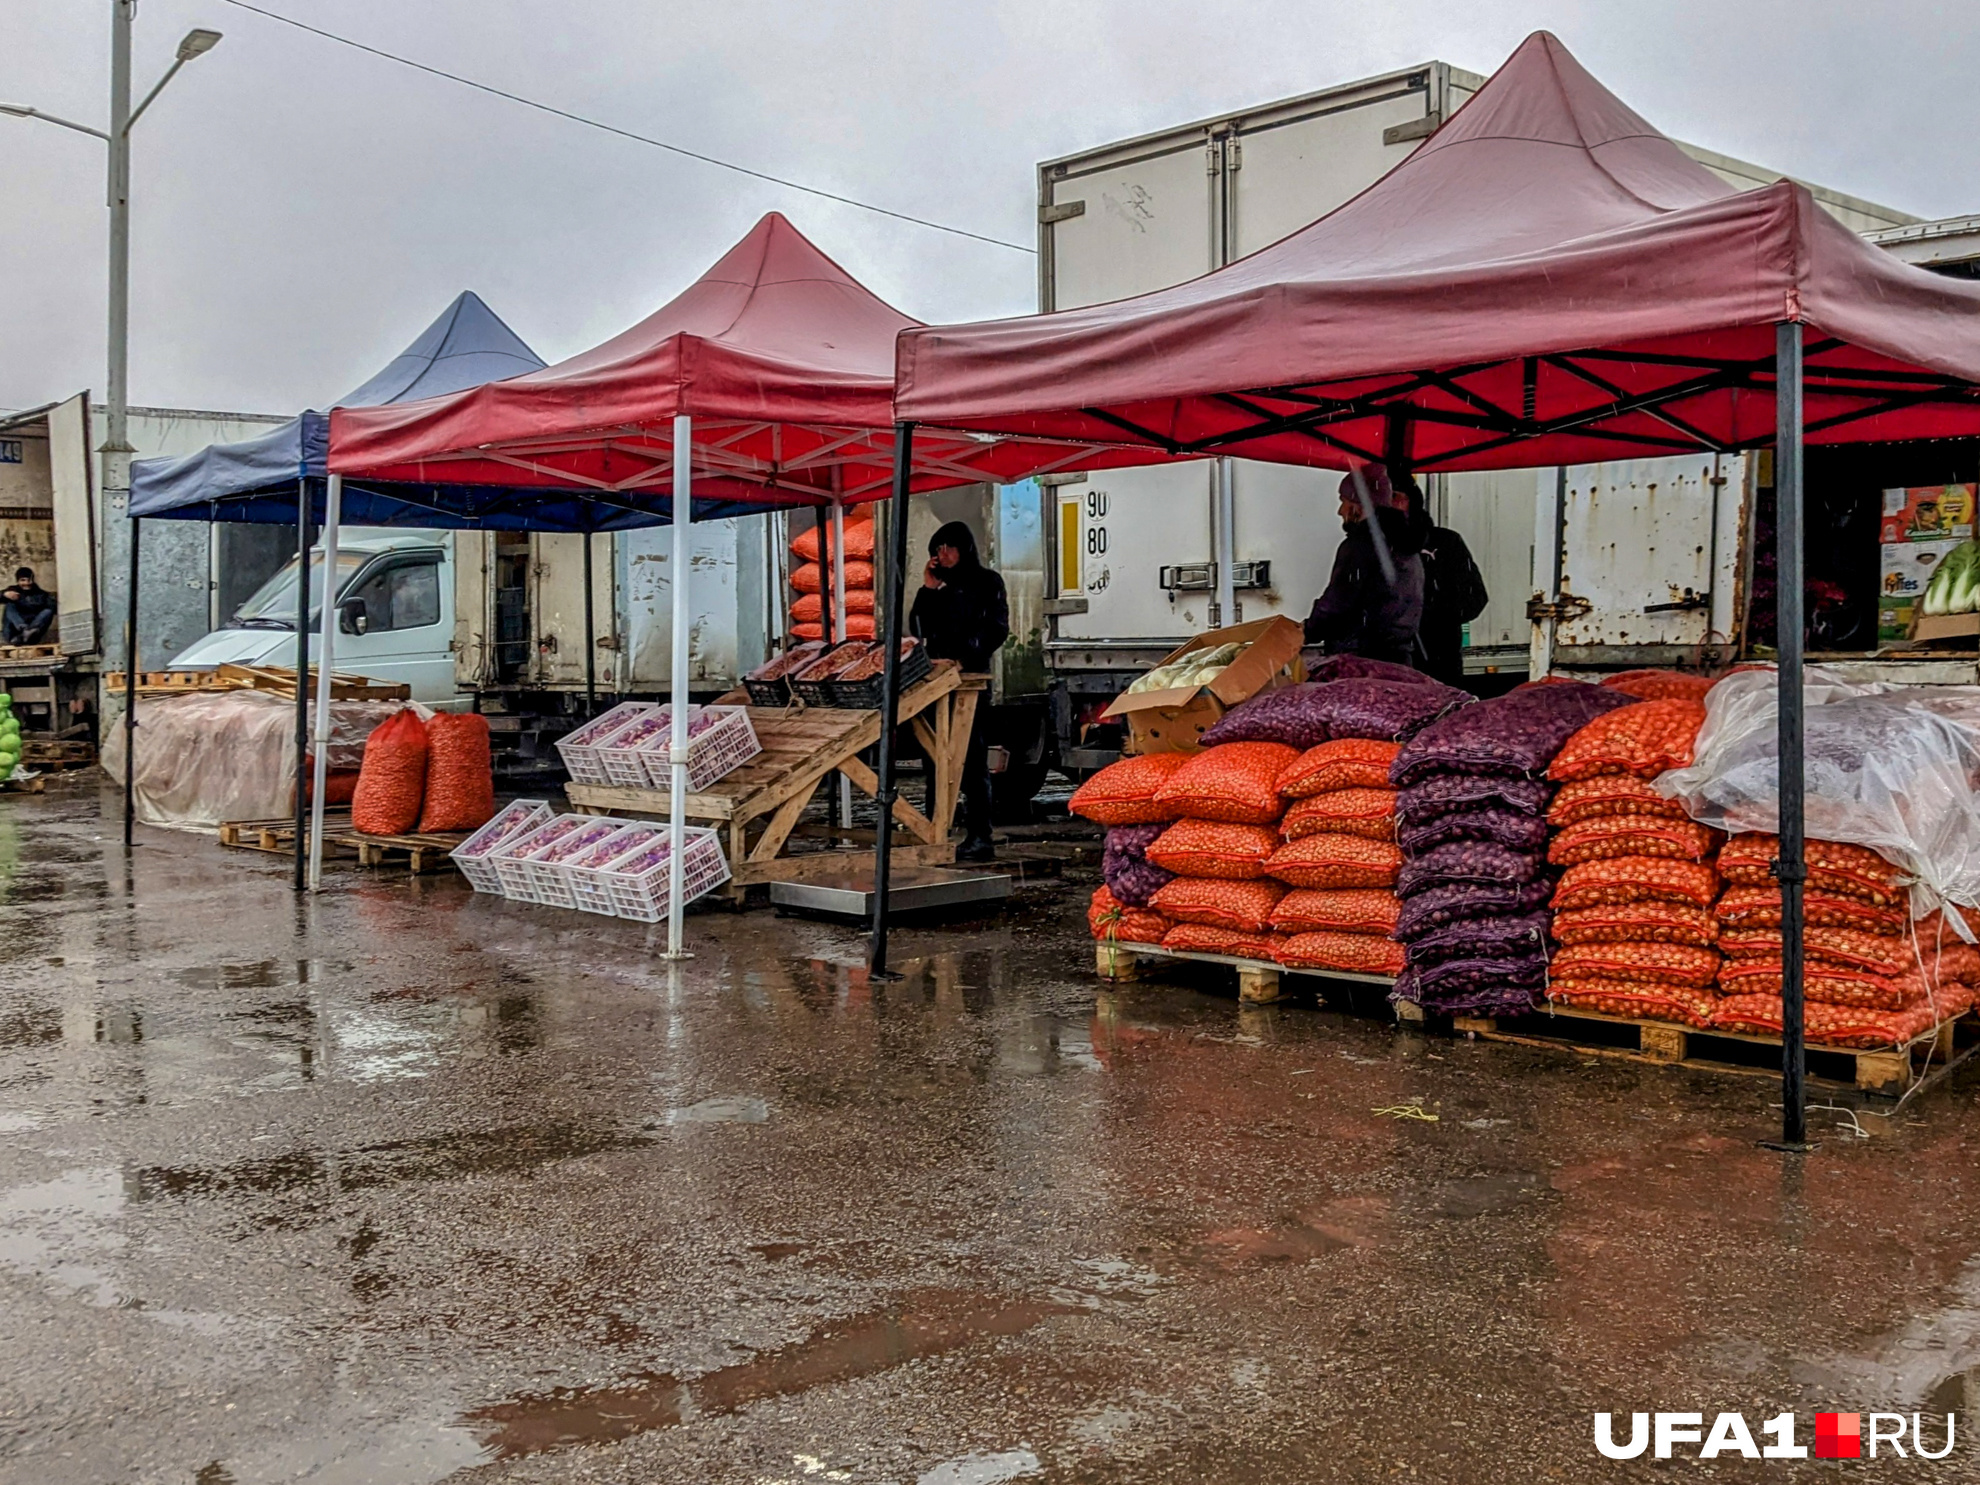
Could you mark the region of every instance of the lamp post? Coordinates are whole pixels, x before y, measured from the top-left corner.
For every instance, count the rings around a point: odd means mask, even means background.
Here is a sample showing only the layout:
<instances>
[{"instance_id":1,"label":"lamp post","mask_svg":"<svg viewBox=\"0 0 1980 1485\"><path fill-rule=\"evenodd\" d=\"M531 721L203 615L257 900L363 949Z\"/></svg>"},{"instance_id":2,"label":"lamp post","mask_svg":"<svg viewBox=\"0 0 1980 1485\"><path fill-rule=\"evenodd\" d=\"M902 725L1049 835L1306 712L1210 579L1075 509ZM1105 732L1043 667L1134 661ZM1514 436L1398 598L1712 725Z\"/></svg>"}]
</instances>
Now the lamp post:
<instances>
[{"instance_id":1,"label":"lamp post","mask_svg":"<svg viewBox=\"0 0 1980 1485\"><path fill-rule=\"evenodd\" d=\"M101 483L106 511L128 508L131 458L135 452L128 441L129 224L130 129L185 64L211 50L223 38L219 32L202 28L191 29L180 41L173 62L134 110L131 106L131 46L137 0L112 0L110 128L106 131L18 104L0 104L0 114L39 120L103 140L108 144L107 204L110 214L108 263L106 437L101 447ZM135 706L137 694L138 526L133 519L130 535L129 581L125 665L125 845L132 843Z\"/></svg>"}]
</instances>

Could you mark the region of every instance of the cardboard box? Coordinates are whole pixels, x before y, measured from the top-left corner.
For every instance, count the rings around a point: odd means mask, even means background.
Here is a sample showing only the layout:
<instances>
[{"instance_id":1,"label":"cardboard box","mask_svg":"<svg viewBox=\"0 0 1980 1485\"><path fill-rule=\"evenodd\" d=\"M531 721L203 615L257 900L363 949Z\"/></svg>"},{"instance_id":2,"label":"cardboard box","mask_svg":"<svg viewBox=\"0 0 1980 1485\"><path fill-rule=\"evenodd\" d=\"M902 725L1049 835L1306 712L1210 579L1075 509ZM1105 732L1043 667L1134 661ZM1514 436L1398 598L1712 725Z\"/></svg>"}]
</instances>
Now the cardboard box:
<instances>
[{"instance_id":1,"label":"cardboard box","mask_svg":"<svg viewBox=\"0 0 1980 1485\"><path fill-rule=\"evenodd\" d=\"M1912 636L1917 604L1943 556L1974 535L1976 488L1972 483L1885 489L1880 527L1880 583L1878 601L1878 640L1885 643Z\"/></svg>"},{"instance_id":2,"label":"cardboard box","mask_svg":"<svg viewBox=\"0 0 1980 1485\"><path fill-rule=\"evenodd\" d=\"M1125 719L1129 735L1127 753L1196 752L1201 734L1233 707L1257 694L1304 679L1302 625L1281 616L1202 633L1166 656L1160 664L1168 665L1194 652L1234 642L1249 642L1249 647L1208 685L1119 695L1102 717Z\"/></svg>"},{"instance_id":3,"label":"cardboard box","mask_svg":"<svg viewBox=\"0 0 1980 1485\"><path fill-rule=\"evenodd\" d=\"M1916 616L1909 638L1920 643L1946 639L1980 635L1980 612L1938 616Z\"/></svg>"}]
</instances>

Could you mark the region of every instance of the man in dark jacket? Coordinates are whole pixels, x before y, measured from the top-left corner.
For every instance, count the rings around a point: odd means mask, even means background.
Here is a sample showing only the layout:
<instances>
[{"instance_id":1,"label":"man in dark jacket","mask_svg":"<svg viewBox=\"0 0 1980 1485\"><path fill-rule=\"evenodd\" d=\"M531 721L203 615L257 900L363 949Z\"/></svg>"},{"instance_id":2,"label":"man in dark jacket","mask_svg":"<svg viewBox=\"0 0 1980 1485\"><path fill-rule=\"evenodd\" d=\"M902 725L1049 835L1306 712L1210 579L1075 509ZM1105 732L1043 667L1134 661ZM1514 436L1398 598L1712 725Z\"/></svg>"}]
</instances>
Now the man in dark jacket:
<instances>
[{"instance_id":1,"label":"man in dark jacket","mask_svg":"<svg viewBox=\"0 0 1980 1485\"><path fill-rule=\"evenodd\" d=\"M1480 571L1461 536L1456 531L1432 524L1422 492L1412 481L1405 486L1411 516L1421 534L1425 583L1423 615L1418 637L1424 672L1452 687L1462 687L1464 679L1463 629L1483 612L1490 599Z\"/></svg>"},{"instance_id":2,"label":"man in dark jacket","mask_svg":"<svg viewBox=\"0 0 1980 1485\"><path fill-rule=\"evenodd\" d=\"M56 597L36 584L34 570L24 566L17 570L15 582L4 591L4 615L0 617L0 644L34 646L52 642L48 638L57 610Z\"/></svg>"},{"instance_id":3,"label":"man in dark jacket","mask_svg":"<svg viewBox=\"0 0 1980 1485\"><path fill-rule=\"evenodd\" d=\"M1329 653L1346 653L1408 665L1419 663L1418 634L1424 611L1423 529L1410 519L1405 499L1394 489L1384 465L1372 463L1342 478L1339 510L1346 533L1337 551L1328 587L1315 602L1303 628L1307 643L1323 645ZM1369 527L1363 499L1373 508L1386 543L1392 574L1384 574Z\"/></svg>"},{"instance_id":4,"label":"man in dark jacket","mask_svg":"<svg viewBox=\"0 0 1980 1485\"><path fill-rule=\"evenodd\" d=\"M932 658L956 660L966 674L988 672L992 656L1010 636L1006 588L999 574L981 564L973 534L963 522L951 522L939 528L929 541L930 557L910 614L910 630L924 641ZM985 708L978 704L962 769L961 788L965 834L957 859L986 862L995 856L991 830L991 789L986 756Z\"/></svg>"}]
</instances>

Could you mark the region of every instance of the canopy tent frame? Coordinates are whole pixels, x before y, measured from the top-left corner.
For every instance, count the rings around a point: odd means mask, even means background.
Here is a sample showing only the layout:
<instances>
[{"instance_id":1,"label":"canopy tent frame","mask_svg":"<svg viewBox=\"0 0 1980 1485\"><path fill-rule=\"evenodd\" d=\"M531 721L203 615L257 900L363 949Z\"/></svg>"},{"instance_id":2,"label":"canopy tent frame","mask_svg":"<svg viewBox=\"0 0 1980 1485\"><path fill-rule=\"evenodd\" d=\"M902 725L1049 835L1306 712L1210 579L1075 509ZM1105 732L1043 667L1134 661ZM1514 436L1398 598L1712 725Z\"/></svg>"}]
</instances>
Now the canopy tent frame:
<instances>
[{"instance_id":1,"label":"canopy tent frame","mask_svg":"<svg viewBox=\"0 0 1980 1485\"><path fill-rule=\"evenodd\" d=\"M1823 212L1806 188L1787 180L1741 192L1707 171L1587 74L1552 35L1538 32L1416 151L1353 200L1264 249L1194 280L1132 298L1029 318L904 331L898 346L895 415L900 423L1028 437L1102 437L1174 458L1230 456L1341 469L1379 460L1417 471L1487 470L1774 446L1776 498L1780 883L1785 944L1782 1001L1783 1146L1805 1147L1803 627L1804 447L1980 435L1980 289L1896 261Z\"/></svg>"}]
</instances>

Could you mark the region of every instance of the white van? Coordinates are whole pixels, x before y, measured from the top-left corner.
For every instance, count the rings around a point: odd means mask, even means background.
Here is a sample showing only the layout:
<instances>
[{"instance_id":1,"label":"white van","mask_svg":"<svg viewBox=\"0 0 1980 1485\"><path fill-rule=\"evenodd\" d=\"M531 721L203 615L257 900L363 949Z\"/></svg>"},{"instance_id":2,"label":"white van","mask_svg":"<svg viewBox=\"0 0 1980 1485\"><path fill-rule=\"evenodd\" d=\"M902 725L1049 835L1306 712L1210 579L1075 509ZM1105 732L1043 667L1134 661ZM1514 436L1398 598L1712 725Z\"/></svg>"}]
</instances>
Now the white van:
<instances>
[{"instance_id":1,"label":"white van","mask_svg":"<svg viewBox=\"0 0 1980 1485\"><path fill-rule=\"evenodd\" d=\"M333 578L339 617L333 662L336 671L410 685L412 698L430 705L457 702L453 654L455 585L449 545L427 534L340 539ZM225 622L172 660L169 669L209 670L223 664L295 666L296 561L294 556ZM314 662L319 650L325 552L312 551L310 655Z\"/></svg>"}]
</instances>

